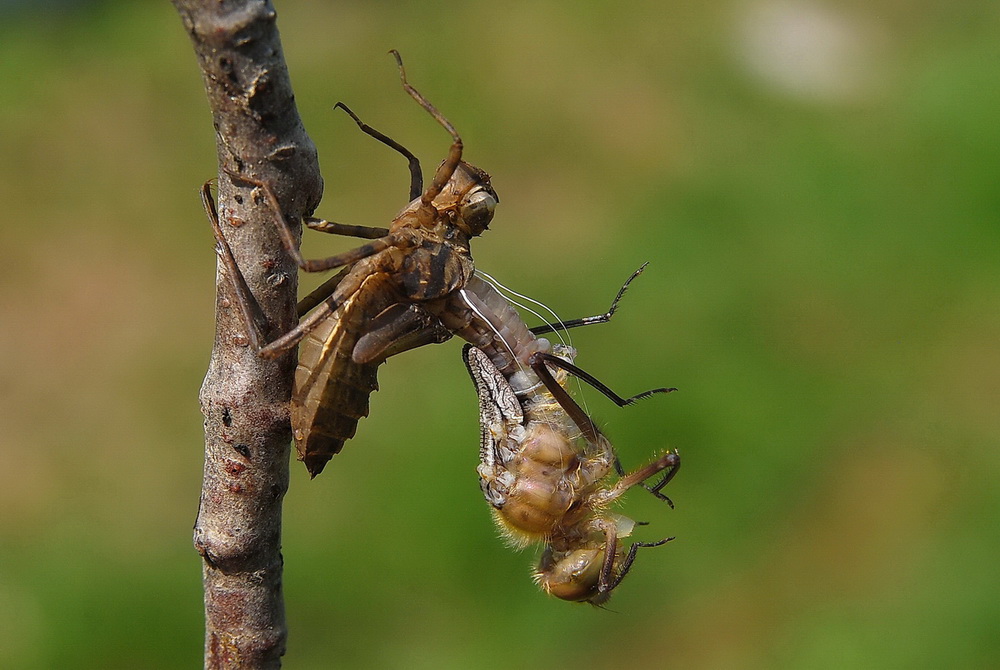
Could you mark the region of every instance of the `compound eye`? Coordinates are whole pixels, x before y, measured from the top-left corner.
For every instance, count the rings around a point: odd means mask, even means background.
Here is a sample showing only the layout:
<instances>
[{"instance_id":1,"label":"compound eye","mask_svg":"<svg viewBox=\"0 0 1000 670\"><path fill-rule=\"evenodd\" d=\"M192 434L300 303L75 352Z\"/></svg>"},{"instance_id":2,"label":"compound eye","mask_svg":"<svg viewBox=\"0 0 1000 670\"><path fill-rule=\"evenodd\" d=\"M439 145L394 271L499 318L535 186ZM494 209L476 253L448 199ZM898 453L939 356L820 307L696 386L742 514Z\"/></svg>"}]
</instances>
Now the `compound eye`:
<instances>
[{"instance_id":1,"label":"compound eye","mask_svg":"<svg viewBox=\"0 0 1000 670\"><path fill-rule=\"evenodd\" d=\"M468 195L461 207L461 217L473 236L480 234L485 230L492 219L497 202L496 197L486 190L476 190Z\"/></svg>"},{"instance_id":2,"label":"compound eye","mask_svg":"<svg viewBox=\"0 0 1000 670\"><path fill-rule=\"evenodd\" d=\"M598 592L603 564L603 551L596 549L580 549L572 551L556 560L548 549L543 556L537 578L540 586L548 593L561 599L572 601L585 601L601 604L607 600L609 595Z\"/></svg>"}]
</instances>

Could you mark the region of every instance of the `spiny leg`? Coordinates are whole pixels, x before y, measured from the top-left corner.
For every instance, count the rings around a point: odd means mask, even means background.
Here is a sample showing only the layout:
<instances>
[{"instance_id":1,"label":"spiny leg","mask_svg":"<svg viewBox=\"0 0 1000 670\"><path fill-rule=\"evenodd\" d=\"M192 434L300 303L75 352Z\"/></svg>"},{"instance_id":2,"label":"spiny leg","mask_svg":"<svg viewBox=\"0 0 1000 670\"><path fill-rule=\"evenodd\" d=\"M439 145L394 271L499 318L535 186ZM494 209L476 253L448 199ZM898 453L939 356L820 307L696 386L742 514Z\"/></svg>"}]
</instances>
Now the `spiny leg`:
<instances>
[{"instance_id":1,"label":"spiny leg","mask_svg":"<svg viewBox=\"0 0 1000 670\"><path fill-rule=\"evenodd\" d=\"M264 182L246 175L229 173L234 180L241 181L261 189L275 214L279 234L286 249L298 266L306 272L319 272L351 264L393 246L410 246L413 242L410 238L391 234L375 239L369 243L348 251L323 259L307 260L302 257L293 233L271 188ZM364 229L358 226L346 226L345 230L353 231L340 233L355 236L358 229ZM331 226L339 226L343 225L315 220ZM373 233L377 230L372 228Z\"/></svg>"},{"instance_id":2,"label":"spiny leg","mask_svg":"<svg viewBox=\"0 0 1000 670\"><path fill-rule=\"evenodd\" d=\"M446 160L439 166L429 187L420 197L423 207L429 207L434 199L440 193L451 178L462 158L463 143L461 138L451 123L416 89L408 83L400 54L394 49L389 51L395 58L404 90L415 100L452 136L453 142Z\"/></svg>"},{"instance_id":3,"label":"spiny leg","mask_svg":"<svg viewBox=\"0 0 1000 670\"><path fill-rule=\"evenodd\" d=\"M678 458L676 465L665 474L655 485L647 486L644 482L642 486L657 498L666 502L672 509L674 506L671 499L665 495L661 493L662 488L672 480L677 473L680 466L679 455L676 449L673 452Z\"/></svg>"},{"instance_id":4,"label":"spiny leg","mask_svg":"<svg viewBox=\"0 0 1000 670\"><path fill-rule=\"evenodd\" d=\"M679 470L681 462L678 451L674 450L665 454L643 467L627 475L619 472L621 478L609 492L607 496L608 500L614 500L634 485L640 485L651 493L657 498L665 502L673 509L673 504L669 497L661 493L662 488L673 479ZM668 470L656 484L647 487L643 482L665 470Z\"/></svg>"},{"instance_id":5,"label":"spiny leg","mask_svg":"<svg viewBox=\"0 0 1000 670\"><path fill-rule=\"evenodd\" d=\"M419 198L423 189L423 179L419 159L407 149L397 142L365 123L345 104L341 102L337 102L333 109L339 108L344 110L356 123L362 131L398 152L408 159L411 177L409 201Z\"/></svg>"},{"instance_id":6,"label":"spiny leg","mask_svg":"<svg viewBox=\"0 0 1000 670\"><path fill-rule=\"evenodd\" d=\"M659 491L675 476L678 468L673 468L667 472L661 480L652 486L648 486L644 483L640 484L642 488L648 491L658 499L666 502L672 510L674 505L671 499ZM613 464L616 474L621 478L625 478L627 474L622 465L620 459L616 453ZM673 453L678 453L675 449Z\"/></svg>"},{"instance_id":7,"label":"spiny leg","mask_svg":"<svg viewBox=\"0 0 1000 670\"><path fill-rule=\"evenodd\" d=\"M602 520L601 526L605 534L605 551L598 586L598 594L594 601L599 605L607 601L612 590L620 583L621 579L616 578L614 574L614 566L617 555L617 530L614 523L608 520Z\"/></svg>"},{"instance_id":8,"label":"spiny leg","mask_svg":"<svg viewBox=\"0 0 1000 670\"><path fill-rule=\"evenodd\" d=\"M338 297L336 291L347 274L342 272L308 296L311 297L322 289L330 293L318 302L315 310L299 323L296 327L267 343L265 333L270 330L270 325L253 295L236 263L231 250L222 233L216 206L210 190L211 182L206 182L202 188L201 197L215 234L223 263L233 284L237 303L245 321L251 346L263 357L274 358L295 346L305 335L336 310L345 301L345 295L350 295L351 291L342 292Z\"/></svg>"},{"instance_id":9,"label":"spiny leg","mask_svg":"<svg viewBox=\"0 0 1000 670\"><path fill-rule=\"evenodd\" d=\"M619 303L633 280L640 275L648 264L648 262L642 264L626 281L621 287L607 312L603 314L546 324L532 328L530 332L537 335L589 325L600 324L609 322L617 310Z\"/></svg>"},{"instance_id":10,"label":"spiny leg","mask_svg":"<svg viewBox=\"0 0 1000 670\"><path fill-rule=\"evenodd\" d=\"M667 393L678 390L672 387L651 389L628 398L621 397L595 377L578 366L552 354L539 352L533 356L541 358L570 373L592 386L621 407L632 404L657 393ZM608 311L604 314L565 321L554 324L547 324L530 329L530 332L536 335L563 329L608 322L613 316L617 309L618 304L624 295L632 281L642 273L648 263L643 263L626 281L619 290Z\"/></svg>"},{"instance_id":11,"label":"spiny leg","mask_svg":"<svg viewBox=\"0 0 1000 670\"><path fill-rule=\"evenodd\" d=\"M601 443L602 435L594 422L569 393L554 377L546 364L547 362L558 363L561 368L567 363L554 355L542 352L536 352L529 357L528 363L539 379L557 402L576 425L590 443L596 445ZM580 370L586 377L580 377L589 383L596 382L599 389L606 390L613 398L617 398L621 407L630 403L619 397L606 387L587 373ZM661 390L656 389L627 400L633 401L641 397L645 397ZM570 365L569 371L574 372L580 369Z\"/></svg>"},{"instance_id":12,"label":"spiny leg","mask_svg":"<svg viewBox=\"0 0 1000 670\"><path fill-rule=\"evenodd\" d=\"M571 363L553 354L542 352L538 352L532 355L533 359L545 361L570 373L592 386L621 408L658 393L667 393L678 390L675 388L659 388L648 390L628 398L621 397L591 374Z\"/></svg>"},{"instance_id":13,"label":"spiny leg","mask_svg":"<svg viewBox=\"0 0 1000 670\"><path fill-rule=\"evenodd\" d=\"M619 571L607 588L609 592L618 586L626 576L630 570L634 562L638 549L644 547L654 547L661 546L675 539L674 537L670 537L654 542L636 542L631 545L628 552L622 562Z\"/></svg>"}]
</instances>

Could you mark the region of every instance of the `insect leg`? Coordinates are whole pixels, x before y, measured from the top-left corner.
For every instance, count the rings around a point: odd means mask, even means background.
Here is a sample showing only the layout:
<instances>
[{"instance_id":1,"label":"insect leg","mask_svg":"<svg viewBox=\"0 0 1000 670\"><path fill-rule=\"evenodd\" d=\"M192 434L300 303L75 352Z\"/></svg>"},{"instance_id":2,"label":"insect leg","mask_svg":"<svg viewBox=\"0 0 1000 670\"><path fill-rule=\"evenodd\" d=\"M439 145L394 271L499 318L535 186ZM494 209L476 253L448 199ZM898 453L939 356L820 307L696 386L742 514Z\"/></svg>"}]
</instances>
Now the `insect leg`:
<instances>
[{"instance_id":1,"label":"insect leg","mask_svg":"<svg viewBox=\"0 0 1000 670\"><path fill-rule=\"evenodd\" d=\"M655 485L647 486L644 482L642 486L657 498L664 501L672 508L675 507L669 497L661 493L662 488L673 479L680 467L679 455L676 449L672 452L678 458L677 462Z\"/></svg>"},{"instance_id":2,"label":"insect leg","mask_svg":"<svg viewBox=\"0 0 1000 670\"><path fill-rule=\"evenodd\" d=\"M550 393L591 444L599 444L602 438L594 422L572 397L564 387L557 382L544 363L552 362L562 367L566 362L550 354L537 352L529 358L529 364ZM673 502L659 491L673 478L679 468L680 460L679 454L675 451L666 454L652 463L629 475L625 475L616 454L614 460L614 467L622 478L608 494L608 500L613 500L629 488L668 468L672 468L661 480L651 487L646 487L655 497L666 502L673 508ZM657 389L628 399L632 401L661 390ZM675 389L662 389L665 393ZM629 402L621 402L618 406L623 406ZM597 382L599 390L604 385ZM582 377L586 382L591 380ZM614 393L607 389L607 393Z\"/></svg>"},{"instance_id":3,"label":"insect leg","mask_svg":"<svg viewBox=\"0 0 1000 670\"><path fill-rule=\"evenodd\" d=\"M626 281L619 290L607 312L603 314L541 325L530 329L530 332L536 335L583 326L609 322L616 311L619 303L633 280L640 275L648 264L648 262L641 265Z\"/></svg>"},{"instance_id":4,"label":"insect leg","mask_svg":"<svg viewBox=\"0 0 1000 670\"><path fill-rule=\"evenodd\" d=\"M271 188L264 182L246 175L229 173L234 180L241 181L261 189L275 214L279 234L286 249L298 266L306 272L319 272L351 264L393 246L407 246L413 243L410 238L389 234L378 238L369 243L348 251L323 259L307 260L302 257L293 233ZM318 229L343 225L314 219ZM343 229L354 232L341 232L340 234L354 235L361 226L347 226ZM385 230L372 228L371 234Z\"/></svg>"},{"instance_id":5,"label":"insect leg","mask_svg":"<svg viewBox=\"0 0 1000 670\"><path fill-rule=\"evenodd\" d=\"M604 520L600 523L606 537L604 556L596 595L590 601L595 604L600 605L606 602L610 596L611 591L621 582L621 578L614 575L614 566L617 555L617 530L614 523L608 520Z\"/></svg>"},{"instance_id":6,"label":"insect leg","mask_svg":"<svg viewBox=\"0 0 1000 670\"><path fill-rule=\"evenodd\" d=\"M231 248L223 235L215 202L211 192L211 181L206 181L201 188L202 203L213 229L219 255L230 279L234 291L236 302L247 326L248 337L252 346L258 350L263 346L266 332L271 328L259 303L253 295L235 260Z\"/></svg>"},{"instance_id":7,"label":"insect leg","mask_svg":"<svg viewBox=\"0 0 1000 670\"><path fill-rule=\"evenodd\" d=\"M532 355L534 359L543 360L570 373L589 384L611 400L620 407L626 406L657 393L667 393L677 390L676 388L659 388L648 390L628 398L622 398L592 375L579 367L555 355L543 352L539 352Z\"/></svg>"},{"instance_id":8,"label":"insect leg","mask_svg":"<svg viewBox=\"0 0 1000 670\"><path fill-rule=\"evenodd\" d=\"M529 357L529 364L550 393L591 444L601 444L603 438L593 421L572 397L564 387L558 383L546 366L546 362L566 362L550 354L537 352ZM654 496L673 506L671 501L659 491L673 476L681 460L676 452L670 452L651 464L630 475L623 477L607 496L609 500L616 498L632 486L669 467L675 467L663 480L650 489ZM620 461L615 464L617 471L622 472ZM644 397L654 390L636 397Z\"/></svg>"},{"instance_id":9,"label":"insect leg","mask_svg":"<svg viewBox=\"0 0 1000 670\"><path fill-rule=\"evenodd\" d=\"M638 549L644 547L654 547L661 546L675 539L674 537L670 537L654 542L633 542L622 562L618 573L608 585L606 590L609 592L618 586L628 573L634 562Z\"/></svg>"},{"instance_id":10,"label":"insect leg","mask_svg":"<svg viewBox=\"0 0 1000 670\"><path fill-rule=\"evenodd\" d=\"M236 301L246 324L251 346L263 357L274 358L293 347L324 319L335 311L356 286L349 286L345 291L337 292L347 274L341 272L308 296L303 302L313 300L317 308L294 328L270 342L266 342L266 334L270 329L270 325L249 288L222 233L217 210L211 191L211 182L206 182L202 188L201 197L216 238L220 256L233 285ZM325 297L315 297L325 293Z\"/></svg>"},{"instance_id":11,"label":"insect leg","mask_svg":"<svg viewBox=\"0 0 1000 670\"><path fill-rule=\"evenodd\" d=\"M564 387L556 381L546 365L547 359L556 357L540 352L536 352L529 357L529 364L539 379L557 402L576 425L591 444L599 444L603 438L593 421L572 397Z\"/></svg>"},{"instance_id":12,"label":"insect leg","mask_svg":"<svg viewBox=\"0 0 1000 670\"><path fill-rule=\"evenodd\" d=\"M418 91L408 83L400 54L394 49L389 52L395 57L404 90L415 100L443 127L451 134L453 141L447 158L437 169L430 185L421 196L421 201L424 206L429 206L434 199L439 194L450 179L461 160L463 149L463 143L461 138L450 122Z\"/></svg>"},{"instance_id":13,"label":"insect leg","mask_svg":"<svg viewBox=\"0 0 1000 670\"><path fill-rule=\"evenodd\" d=\"M397 303L389 307L368 322L365 334L359 338L352 352L352 358L357 363L367 363L384 360L389 357L428 344L442 343L452 337L452 332L445 327L438 318L425 309L422 305Z\"/></svg>"},{"instance_id":14,"label":"insect leg","mask_svg":"<svg viewBox=\"0 0 1000 670\"><path fill-rule=\"evenodd\" d=\"M395 150L408 159L411 178L409 199L412 201L421 195L423 188L423 181L419 159L407 149L397 142L363 122L346 104L339 102L333 107L343 109L356 123L363 132Z\"/></svg>"},{"instance_id":15,"label":"insect leg","mask_svg":"<svg viewBox=\"0 0 1000 670\"><path fill-rule=\"evenodd\" d=\"M300 318L326 299L333 293L349 271L348 267L343 270L326 281L311 292L297 303L297 316Z\"/></svg>"},{"instance_id":16,"label":"insect leg","mask_svg":"<svg viewBox=\"0 0 1000 670\"><path fill-rule=\"evenodd\" d=\"M276 338L258 350L259 355L266 358L274 358L295 346L311 331L337 310L358 287L361 283L356 281L351 285L345 285L342 281L335 291L315 307L315 309L301 320L297 326Z\"/></svg>"},{"instance_id":17,"label":"insect leg","mask_svg":"<svg viewBox=\"0 0 1000 670\"><path fill-rule=\"evenodd\" d=\"M338 223L313 217L304 217L303 222L307 227L318 232L369 239L376 239L387 236L389 232L388 228L373 227Z\"/></svg>"},{"instance_id":18,"label":"insect leg","mask_svg":"<svg viewBox=\"0 0 1000 670\"><path fill-rule=\"evenodd\" d=\"M628 475L621 475L621 478L612 489L607 492L607 500L613 500L620 496L628 489L636 485L641 485L657 498L665 502L673 509L673 502L665 495L661 493L662 488L673 479L679 470L681 462L679 452L675 450L662 455L654 461ZM667 469L663 477L655 484L651 486L645 486L644 481Z\"/></svg>"}]
</instances>

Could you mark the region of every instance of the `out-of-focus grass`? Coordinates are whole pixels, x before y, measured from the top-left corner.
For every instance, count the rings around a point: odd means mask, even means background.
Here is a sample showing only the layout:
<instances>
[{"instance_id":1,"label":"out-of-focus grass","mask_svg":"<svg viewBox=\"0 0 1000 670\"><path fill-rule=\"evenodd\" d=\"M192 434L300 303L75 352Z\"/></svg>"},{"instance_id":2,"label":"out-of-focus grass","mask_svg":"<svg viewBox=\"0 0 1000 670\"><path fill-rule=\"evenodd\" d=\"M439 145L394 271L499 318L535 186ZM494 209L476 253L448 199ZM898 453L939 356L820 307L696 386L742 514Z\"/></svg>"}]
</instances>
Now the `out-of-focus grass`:
<instances>
[{"instance_id":1,"label":"out-of-focus grass","mask_svg":"<svg viewBox=\"0 0 1000 670\"><path fill-rule=\"evenodd\" d=\"M503 7L479 2L411 5L278 3L279 21L300 109L320 149L328 190L320 213L336 220L384 225L406 198L405 165L330 109L338 99L411 148L431 167L446 151L448 137L401 92L387 49L403 52L411 78L461 130L469 160L492 172L502 201L492 230L475 245L477 264L570 317L599 311L634 266L651 261L613 324L574 334L582 365L625 393L668 383L682 392L622 411L589 394L588 404L632 466L666 446L681 448L685 468L671 486L675 512L636 492L626 503L649 537L679 536L669 547L645 551L607 612L548 600L529 583L530 553L515 555L497 541L475 481L476 403L453 342L390 361L357 437L316 482L294 466L284 538L290 667L561 667L732 667L843 668L986 667L1000 659L1000 578L995 567L1000 373L998 129L1000 36L990 3L871 4L832 11L807 3L748 3L689 9L648 2L617 6L551 1ZM201 432L196 395L211 344L214 254L195 190L214 170L213 132L191 49L169 3L109 3L44 13L21 12L0 26L0 191L4 272L0 280L0 666L23 668L190 668L201 655L200 561L189 545L200 482ZM309 255L332 253L349 243L306 236Z\"/></svg>"}]
</instances>

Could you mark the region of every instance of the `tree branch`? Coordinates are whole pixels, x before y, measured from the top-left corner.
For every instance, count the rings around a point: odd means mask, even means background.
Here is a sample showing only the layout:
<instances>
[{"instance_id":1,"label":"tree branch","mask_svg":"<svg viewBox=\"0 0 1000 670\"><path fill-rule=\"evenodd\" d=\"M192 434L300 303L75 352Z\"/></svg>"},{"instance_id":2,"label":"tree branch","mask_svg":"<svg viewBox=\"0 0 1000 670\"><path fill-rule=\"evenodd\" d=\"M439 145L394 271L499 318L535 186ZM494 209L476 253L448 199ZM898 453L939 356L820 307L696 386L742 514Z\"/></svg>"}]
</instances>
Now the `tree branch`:
<instances>
[{"instance_id":1,"label":"tree branch","mask_svg":"<svg viewBox=\"0 0 1000 670\"><path fill-rule=\"evenodd\" d=\"M288 406L295 365L294 351L276 361L262 359L249 347L244 325L231 292L230 279L217 270L216 336L210 364L200 395L206 433L204 479L193 543L203 558L206 624L205 668L279 668L287 636L282 592L281 503L288 484L289 441ZM256 0L173 0L193 43L202 73L216 131L219 168L219 205L222 227L240 268L274 332L283 332L294 326L297 271L281 243L270 209L240 195L228 174L245 174L270 185L291 222L313 211L322 196L322 183L315 149L298 115L270 1Z\"/></svg>"}]
</instances>

